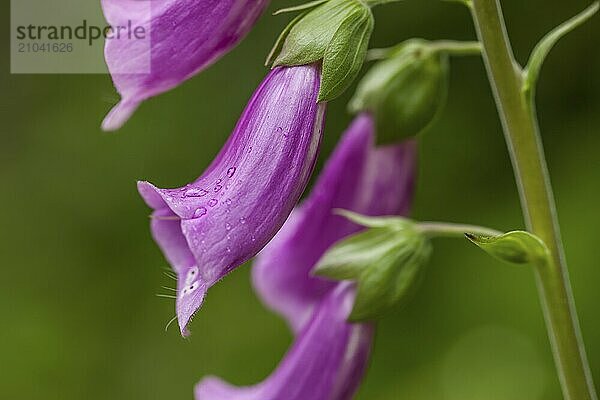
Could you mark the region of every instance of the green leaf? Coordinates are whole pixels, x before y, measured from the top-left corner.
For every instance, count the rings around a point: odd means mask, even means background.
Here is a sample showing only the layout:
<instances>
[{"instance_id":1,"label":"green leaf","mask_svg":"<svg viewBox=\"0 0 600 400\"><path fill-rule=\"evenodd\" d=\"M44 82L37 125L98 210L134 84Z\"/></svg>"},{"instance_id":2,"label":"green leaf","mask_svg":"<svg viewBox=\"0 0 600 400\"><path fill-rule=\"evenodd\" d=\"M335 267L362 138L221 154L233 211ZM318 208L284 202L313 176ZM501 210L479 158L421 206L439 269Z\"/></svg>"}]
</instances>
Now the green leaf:
<instances>
[{"instance_id":1,"label":"green leaf","mask_svg":"<svg viewBox=\"0 0 600 400\"><path fill-rule=\"evenodd\" d=\"M278 10L273 13L273 15L278 15L284 13L294 12L299 11L303 11L311 9L316 7L329 0L317 0L306 3L281 9Z\"/></svg>"},{"instance_id":2,"label":"green leaf","mask_svg":"<svg viewBox=\"0 0 600 400\"><path fill-rule=\"evenodd\" d=\"M549 252L543 241L536 236L526 231L513 231L497 236L491 236L477 235L468 233L464 235L472 242L491 255L501 260L517 264L524 264L529 263L536 264L545 263L548 257Z\"/></svg>"},{"instance_id":3,"label":"green leaf","mask_svg":"<svg viewBox=\"0 0 600 400\"><path fill-rule=\"evenodd\" d=\"M535 47L531 54L527 65L523 73L524 78L523 81L522 91L525 96L531 99L543 62L549 52L559 39L585 22L599 10L599 2L597 1L577 15L563 23L546 35L542 39Z\"/></svg>"},{"instance_id":4,"label":"green leaf","mask_svg":"<svg viewBox=\"0 0 600 400\"><path fill-rule=\"evenodd\" d=\"M333 36L324 53L322 75L318 101L330 101L342 94L352 83L360 71L366 55L370 38L374 25L374 19L370 9L363 7L359 12L355 12L343 21Z\"/></svg>"}]
</instances>

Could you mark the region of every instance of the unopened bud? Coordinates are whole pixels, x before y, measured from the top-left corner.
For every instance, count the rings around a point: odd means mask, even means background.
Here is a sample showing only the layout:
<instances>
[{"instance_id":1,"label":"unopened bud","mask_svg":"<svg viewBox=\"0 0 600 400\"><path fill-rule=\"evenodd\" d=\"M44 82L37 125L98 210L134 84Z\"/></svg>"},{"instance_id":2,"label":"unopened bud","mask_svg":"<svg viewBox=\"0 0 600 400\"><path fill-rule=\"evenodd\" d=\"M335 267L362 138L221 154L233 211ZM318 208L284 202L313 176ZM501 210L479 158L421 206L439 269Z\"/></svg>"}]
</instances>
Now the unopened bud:
<instances>
[{"instance_id":1,"label":"unopened bud","mask_svg":"<svg viewBox=\"0 0 600 400\"><path fill-rule=\"evenodd\" d=\"M357 283L357 292L354 306L350 317L352 321L370 320L378 318L394 307L403 303L412 291L431 252L431 246L426 236L422 234L413 221L399 217L367 217L347 212L342 214L354 222L368 227L368 229L339 242L326 253L317 265L314 274L336 280L351 280Z\"/></svg>"},{"instance_id":2,"label":"unopened bud","mask_svg":"<svg viewBox=\"0 0 600 400\"><path fill-rule=\"evenodd\" d=\"M392 142L419 134L428 127L442 108L446 100L448 75L448 65L447 54L425 40L414 39L405 42L388 51L385 55L385 59L377 63L365 76L360 83L354 96L349 105L350 111L355 113L368 111L375 116L379 142Z\"/></svg>"}]
</instances>

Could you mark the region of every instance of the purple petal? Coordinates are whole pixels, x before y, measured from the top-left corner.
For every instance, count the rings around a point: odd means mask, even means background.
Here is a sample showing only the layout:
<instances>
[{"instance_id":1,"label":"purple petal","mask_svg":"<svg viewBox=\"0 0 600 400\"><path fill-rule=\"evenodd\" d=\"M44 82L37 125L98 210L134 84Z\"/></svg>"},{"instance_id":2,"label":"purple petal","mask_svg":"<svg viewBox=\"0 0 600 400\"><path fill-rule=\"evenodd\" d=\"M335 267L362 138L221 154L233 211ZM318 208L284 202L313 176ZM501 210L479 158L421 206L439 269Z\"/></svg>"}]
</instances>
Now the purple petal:
<instances>
[{"instance_id":1,"label":"purple petal","mask_svg":"<svg viewBox=\"0 0 600 400\"><path fill-rule=\"evenodd\" d=\"M310 276L311 269L331 245L344 237L360 230L359 226L333 213L334 209L341 208L367 215L382 215L403 214L408 211L413 190L416 155L415 142L409 142L399 145L374 148L374 126L372 118L367 113L357 117L344 135L325 167L308 199L295 210L280 232L258 256L253 266L253 281L258 293L268 307L284 316L294 331L298 332L311 315L312 310L336 283Z\"/></svg>"},{"instance_id":2,"label":"purple petal","mask_svg":"<svg viewBox=\"0 0 600 400\"><path fill-rule=\"evenodd\" d=\"M121 101L109 114L103 123L103 130L116 130L124 124L141 102L148 98L167 91L206 68L231 49L245 37L268 4L269 0L164 0L160 1L140 0L101 0L105 16L111 26L127 26L130 20L133 27L142 27L150 36L149 46L140 47L139 41L129 39L124 35L119 39L106 40L105 58L112 76L115 87L122 97Z\"/></svg>"},{"instance_id":3,"label":"purple petal","mask_svg":"<svg viewBox=\"0 0 600 400\"><path fill-rule=\"evenodd\" d=\"M373 330L369 324L349 324L346 320L353 306L354 290L351 284L344 283L339 285L325 297L299 335L294 344L272 375L258 385L249 387L238 387L232 386L215 377L204 378L195 388L195 400L344 400L351 399L365 368L369 356Z\"/></svg>"},{"instance_id":4,"label":"purple petal","mask_svg":"<svg viewBox=\"0 0 600 400\"><path fill-rule=\"evenodd\" d=\"M203 175L191 184L177 189L159 189L147 182L139 182L138 189L148 205L156 210L152 224L153 235L178 276L177 315L182 334L187 334L186 328L194 314L201 305L206 290L232 270L252 257L265 246L282 226L304 190L315 165L323 127L325 105L316 103L320 76L317 65L273 69L254 94L227 143Z\"/></svg>"}]
</instances>

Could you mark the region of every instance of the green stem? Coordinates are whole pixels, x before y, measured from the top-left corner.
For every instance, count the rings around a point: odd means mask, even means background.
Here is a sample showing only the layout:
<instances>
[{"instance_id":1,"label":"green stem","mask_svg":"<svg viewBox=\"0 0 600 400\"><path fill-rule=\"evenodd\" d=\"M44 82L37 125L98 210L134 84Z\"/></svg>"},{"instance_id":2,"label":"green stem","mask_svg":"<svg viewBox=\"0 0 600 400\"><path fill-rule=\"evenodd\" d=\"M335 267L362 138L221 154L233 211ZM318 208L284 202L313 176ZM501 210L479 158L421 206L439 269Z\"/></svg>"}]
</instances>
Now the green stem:
<instances>
[{"instance_id":1,"label":"green stem","mask_svg":"<svg viewBox=\"0 0 600 400\"><path fill-rule=\"evenodd\" d=\"M475 41L463 41L441 40L431 42L430 49L435 50L442 51L450 55L455 56L459 56L480 55L482 50L480 43Z\"/></svg>"},{"instance_id":2,"label":"green stem","mask_svg":"<svg viewBox=\"0 0 600 400\"><path fill-rule=\"evenodd\" d=\"M546 265L536 268L537 283L555 361L565 400L597 400L580 332L558 226L555 205L533 105L522 94L522 71L515 61L506 32L501 10L498 0L473 0L471 9L479 39L482 44L484 59L500 116L516 176L524 215L528 229L544 241L552 257Z\"/></svg>"},{"instance_id":3,"label":"green stem","mask_svg":"<svg viewBox=\"0 0 600 400\"><path fill-rule=\"evenodd\" d=\"M465 233L487 236L498 236L503 233L493 229L472 225L448 223L442 222L422 222L418 224L419 230L429 237L455 237L464 238Z\"/></svg>"}]
</instances>

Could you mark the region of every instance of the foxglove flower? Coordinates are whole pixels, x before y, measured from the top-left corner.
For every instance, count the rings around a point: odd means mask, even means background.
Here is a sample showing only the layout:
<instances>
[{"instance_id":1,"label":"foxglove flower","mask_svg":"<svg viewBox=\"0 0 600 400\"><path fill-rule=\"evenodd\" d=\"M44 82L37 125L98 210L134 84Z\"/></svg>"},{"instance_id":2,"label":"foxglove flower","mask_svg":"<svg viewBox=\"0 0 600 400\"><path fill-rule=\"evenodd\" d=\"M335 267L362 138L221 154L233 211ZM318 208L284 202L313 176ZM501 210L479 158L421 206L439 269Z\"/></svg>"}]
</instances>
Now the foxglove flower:
<instances>
[{"instance_id":1,"label":"foxglove flower","mask_svg":"<svg viewBox=\"0 0 600 400\"><path fill-rule=\"evenodd\" d=\"M336 283L311 276L311 270L330 245L348 235L359 231L361 227L333 213L335 208L343 208L370 215L384 215L404 213L408 210L413 186L415 155L414 142L375 149L373 143L373 120L368 114L359 116L348 130L329 161L308 199L294 210L290 218L275 238L258 256L253 269L254 286L266 305L284 316L296 334L295 342L276 370L263 382L251 387L234 387L215 377L206 378L196 385L195 400L347 400L353 397L368 362L373 332L372 324L348 324L347 319L353 307L355 288L351 282Z\"/></svg>"},{"instance_id":2,"label":"foxglove flower","mask_svg":"<svg viewBox=\"0 0 600 400\"><path fill-rule=\"evenodd\" d=\"M102 129L115 130L121 127L144 100L169 90L206 68L231 49L246 36L268 4L269 0L163 0L159 1L143 0L101 0L105 16L111 27L130 26L142 29L150 35L149 46L142 50L138 43L125 35L106 41L105 58L113 79L114 85L122 98L104 120ZM140 68L140 62L145 65Z\"/></svg>"},{"instance_id":3,"label":"foxglove flower","mask_svg":"<svg viewBox=\"0 0 600 400\"><path fill-rule=\"evenodd\" d=\"M314 167L320 143L324 121L325 103L317 104L320 73L317 65L283 67L272 70L251 98L236 127L223 149L201 177L187 186L176 189L159 189L147 182L138 183L139 192L150 207L154 209L151 228L154 237L178 276L176 308L179 325L183 336L188 334L187 327L191 319L202 303L207 289L235 268L251 258L263 248L283 225L305 188Z\"/></svg>"}]
</instances>

